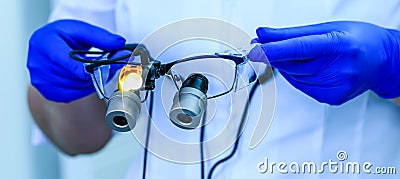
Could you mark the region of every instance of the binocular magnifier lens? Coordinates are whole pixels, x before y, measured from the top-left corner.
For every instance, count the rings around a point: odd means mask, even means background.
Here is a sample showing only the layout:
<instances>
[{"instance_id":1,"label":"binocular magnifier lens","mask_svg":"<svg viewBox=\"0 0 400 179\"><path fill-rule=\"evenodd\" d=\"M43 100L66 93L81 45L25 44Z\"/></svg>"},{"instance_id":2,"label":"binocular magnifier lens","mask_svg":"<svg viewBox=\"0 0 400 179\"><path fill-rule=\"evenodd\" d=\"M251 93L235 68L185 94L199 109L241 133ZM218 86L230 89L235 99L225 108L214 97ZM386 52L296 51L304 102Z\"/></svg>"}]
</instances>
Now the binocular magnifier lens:
<instances>
[{"instance_id":1,"label":"binocular magnifier lens","mask_svg":"<svg viewBox=\"0 0 400 179\"><path fill-rule=\"evenodd\" d=\"M139 95L133 91L122 91L118 90L111 96L108 102L108 106L106 116L106 122L108 126L114 130L121 132L125 132L129 131L135 127L136 121L139 117L140 112L141 108L141 101Z\"/></svg>"},{"instance_id":2,"label":"binocular magnifier lens","mask_svg":"<svg viewBox=\"0 0 400 179\"><path fill-rule=\"evenodd\" d=\"M169 114L170 120L177 126L181 128L188 129L193 129L199 126L201 120L205 112L207 105L207 99L206 95L208 88L208 82L207 78L203 75L195 73L193 73L183 82L182 86L179 90L175 95L173 100L173 104Z\"/></svg>"},{"instance_id":3,"label":"binocular magnifier lens","mask_svg":"<svg viewBox=\"0 0 400 179\"><path fill-rule=\"evenodd\" d=\"M173 103L169 116L171 121L178 127L186 129L193 129L199 126L205 112L207 105L207 98L206 94L208 89L208 80L204 75L193 73L183 82L182 86L174 96ZM141 101L138 92L134 90L126 91L118 90L109 98L106 116L106 122L108 126L114 130L121 132L126 132L133 129L139 116L141 109Z\"/></svg>"}]
</instances>

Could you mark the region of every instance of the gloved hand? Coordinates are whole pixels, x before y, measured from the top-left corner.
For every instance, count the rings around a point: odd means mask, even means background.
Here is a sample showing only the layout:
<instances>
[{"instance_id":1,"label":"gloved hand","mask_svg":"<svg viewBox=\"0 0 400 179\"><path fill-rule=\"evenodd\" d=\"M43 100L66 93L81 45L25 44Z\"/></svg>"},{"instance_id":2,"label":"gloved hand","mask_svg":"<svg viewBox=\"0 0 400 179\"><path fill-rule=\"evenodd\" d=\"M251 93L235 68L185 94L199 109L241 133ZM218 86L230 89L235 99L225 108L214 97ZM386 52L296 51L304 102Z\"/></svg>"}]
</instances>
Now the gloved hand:
<instances>
[{"instance_id":1,"label":"gloved hand","mask_svg":"<svg viewBox=\"0 0 400 179\"><path fill-rule=\"evenodd\" d=\"M94 92L95 90L89 75L85 73L83 64L74 60L69 57L70 50L87 50L94 47L104 50L115 50L123 48L126 39L100 28L80 21L72 20L61 20L46 25L35 32L30 39L27 66L30 73L31 83L46 99L58 102L69 102L86 96ZM110 73L115 73L115 69Z\"/></svg>"},{"instance_id":2,"label":"gloved hand","mask_svg":"<svg viewBox=\"0 0 400 179\"><path fill-rule=\"evenodd\" d=\"M269 60L270 65L280 71L284 78L296 88L320 102L336 105L341 104L357 96L370 89L383 98L392 98L400 96L400 33L396 30L387 29L367 23L359 22L342 21L340 22L332 22L299 27L277 29L262 27L257 29L257 36L263 50L266 54Z\"/></svg>"}]
</instances>

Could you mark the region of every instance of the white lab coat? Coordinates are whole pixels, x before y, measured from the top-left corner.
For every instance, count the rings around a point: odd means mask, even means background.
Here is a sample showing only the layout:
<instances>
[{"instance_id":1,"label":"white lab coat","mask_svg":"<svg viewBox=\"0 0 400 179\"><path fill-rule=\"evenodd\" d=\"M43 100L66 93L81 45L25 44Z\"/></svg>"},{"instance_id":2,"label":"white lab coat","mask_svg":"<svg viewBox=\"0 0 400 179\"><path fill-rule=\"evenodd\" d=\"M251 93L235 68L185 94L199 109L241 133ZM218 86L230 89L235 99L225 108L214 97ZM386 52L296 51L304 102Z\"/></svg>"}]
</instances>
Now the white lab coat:
<instances>
[{"instance_id":1,"label":"white lab coat","mask_svg":"<svg viewBox=\"0 0 400 179\"><path fill-rule=\"evenodd\" d=\"M272 175L270 171L262 175L257 168L259 163L267 157L270 162L285 162L289 164L293 162L314 162L319 165L330 160L338 161L336 154L340 151L345 151L349 157L344 162L371 162L373 166L388 167L393 166L400 170L400 145L397 141L400 136L400 108L389 101L380 98L371 92L367 92L343 105L334 107L319 103L294 88L278 74L275 77L276 91L272 81L263 85L263 95L259 89L250 108L249 119L241 139L239 149L233 158L218 168L213 178L350 178L394 178L395 175L349 174L338 173L334 175L327 171L322 174L281 174L275 169ZM158 28L168 23L190 17L208 17L221 19L236 24L254 36L256 27L261 26L277 27L294 26L336 20L353 20L364 21L391 28L397 28L400 24L400 6L397 0L386 0L382 1L370 0L309 0L305 1L287 0L276 0L252 1L244 0L162 1L149 0L145 1L133 0L59 0L52 15L51 20L66 18L80 19L105 28L126 37L129 42L139 42L147 35ZM200 167L199 163L191 164L182 164L166 161L149 153L147 165L147 178L200 178ZM259 117L259 108L265 99L269 99L276 92L276 104L270 129L266 136L255 149L249 150L249 141ZM132 162L131 170L127 172L127 178L140 178L142 174L142 155ZM165 130L174 130L167 116L156 112L158 125ZM230 153L230 149L219 157L206 163L206 174L214 162ZM190 140L198 139L198 134L191 133L184 138ZM156 100L155 111L163 111L161 103ZM264 111L261 116L270 116L271 111ZM209 133L215 132L211 126L205 129ZM158 141L150 139L150 144ZM190 155L200 155L186 151ZM183 135L182 131L174 131ZM174 146L164 146L168 148Z\"/></svg>"}]
</instances>

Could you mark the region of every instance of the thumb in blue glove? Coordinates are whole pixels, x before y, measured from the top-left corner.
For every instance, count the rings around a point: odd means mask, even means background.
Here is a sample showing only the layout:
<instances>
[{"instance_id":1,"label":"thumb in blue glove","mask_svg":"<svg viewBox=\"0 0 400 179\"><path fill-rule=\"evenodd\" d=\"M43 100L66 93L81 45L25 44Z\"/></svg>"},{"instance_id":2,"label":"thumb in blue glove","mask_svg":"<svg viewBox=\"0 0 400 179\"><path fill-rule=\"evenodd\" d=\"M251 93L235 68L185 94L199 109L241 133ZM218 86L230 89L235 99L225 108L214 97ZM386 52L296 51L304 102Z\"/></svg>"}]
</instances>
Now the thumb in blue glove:
<instances>
[{"instance_id":1,"label":"thumb in blue glove","mask_svg":"<svg viewBox=\"0 0 400 179\"><path fill-rule=\"evenodd\" d=\"M380 96L384 98L394 98L400 96L400 73L398 69L400 68L400 35L399 31L385 28L363 22L342 21L338 22L331 22L313 25L289 28L276 29L263 27L257 29L257 41L261 43L261 47L266 54L270 65L280 71L284 78L296 88L320 102L336 105L341 104L359 95L368 90L372 90ZM252 58L253 61L261 61L256 58Z\"/></svg>"},{"instance_id":2,"label":"thumb in blue glove","mask_svg":"<svg viewBox=\"0 0 400 179\"><path fill-rule=\"evenodd\" d=\"M72 20L60 20L46 25L34 32L30 39L27 66L30 73L31 83L46 99L58 102L69 102L86 96L94 92L95 90L89 75L85 73L83 63L75 61L69 57L70 50L87 50L94 47L104 50L115 50L122 49L125 43L125 39L98 27L80 21Z\"/></svg>"}]
</instances>

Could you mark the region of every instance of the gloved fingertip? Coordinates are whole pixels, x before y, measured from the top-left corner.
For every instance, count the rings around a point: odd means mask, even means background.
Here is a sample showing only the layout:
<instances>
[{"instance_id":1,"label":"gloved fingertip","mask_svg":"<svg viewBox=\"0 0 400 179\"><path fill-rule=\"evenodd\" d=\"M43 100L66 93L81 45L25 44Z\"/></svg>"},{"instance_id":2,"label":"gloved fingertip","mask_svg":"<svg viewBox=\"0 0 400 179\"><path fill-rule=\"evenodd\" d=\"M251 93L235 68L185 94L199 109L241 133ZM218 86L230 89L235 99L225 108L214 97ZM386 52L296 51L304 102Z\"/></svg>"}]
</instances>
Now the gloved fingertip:
<instances>
[{"instance_id":1,"label":"gloved fingertip","mask_svg":"<svg viewBox=\"0 0 400 179\"><path fill-rule=\"evenodd\" d=\"M122 47L125 45L126 41L126 39L118 35L116 36L118 36L116 42L116 44L117 42L119 46Z\"/></svg>"},{"instance_id":2,"label":"gloved fingertip","mask_svg":"<svg viewBox=\"0 0 400 179\"><path fill-rule=\"evenodd\" d=\"M113 34L106 40L104 40L104 43L98 45L100 49L105 50L118 50L123 48L126 42L126 39L118 35L114 34Z\"/></svg>"},{"instance_id":3,"label":"gloved fingertip","mask_svg":"<svg viewBox=\"0 0 400 179\"><path fill-rule=\"evenodd\" d=\"M264 27L259 27L256 29L256 33L258 37L258 42L261 43L265 43L270 42L271 33L269 33L275 30L274 28Z\"/></svg>"},{"instance_id":4,"label":"gloved fingertip","mask_svg":"<svg viewBox=\"0 0 400 179\"><path fill-rule=\"evenodd\" d=\"M262 49L262 45L255 45L250 51L247 55L247 58L251 61L258 62L262 62L268 64L268 59L263 48Z\"/></svg>"},{"instance_id":5,"label":"gloved fingertip","mask_svg":"<svg viewBox=\"0 0 400 179\"><path fill-rule=\"evenodd\" d=\"M256 29L256 33L259 35L265 35L265 34L274 30L276 30L274 28L266 27L259 27Z\"/></svg>"},{"instance_id":6,"label":"gloved fingertip","mask_svg":"<svg viewBox=\"0 0 400 179\"><path fill-rule=\"evenodd\" d=\"M264 27L259 27L256 29L256 33L258 37L259 39L261 35L262 37L264 33Z\"/></svg>"}]
</instances>

